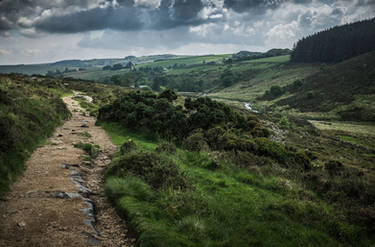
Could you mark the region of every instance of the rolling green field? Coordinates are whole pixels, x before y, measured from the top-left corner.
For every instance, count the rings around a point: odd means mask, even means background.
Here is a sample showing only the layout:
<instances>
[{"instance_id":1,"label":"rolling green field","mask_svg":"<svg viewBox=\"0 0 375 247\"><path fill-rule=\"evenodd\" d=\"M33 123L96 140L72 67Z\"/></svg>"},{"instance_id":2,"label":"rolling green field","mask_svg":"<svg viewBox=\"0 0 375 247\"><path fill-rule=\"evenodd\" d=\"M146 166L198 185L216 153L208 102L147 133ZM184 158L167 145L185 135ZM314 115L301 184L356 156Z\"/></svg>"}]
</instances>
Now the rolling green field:
<instances>
[{"instance_id":1,"label":"rolling green field","mask_svg":"<svg viewBox=\"0 0 375 247\"><path fill-rule=\"evenodd\" d=\"M64 77L69 77L78 79L94 81L101 82L108 82L111 77L118 74L125 73L129 72L129 69L124 69L118 70L112 71L114 70L104 70L100 67L98 68L91 68L84 71L75 72L67 73L64 74Z\"/></svg>"},{"instance_id":2,"label":"rolling green field","mask_svg":"<svg viewBox=\"0 0 375 247\"><path fill-rule=\"evenodd\" d=\"M183 58L171 59L161 61L157 61L152 63L144 63L139 65L140 68L148 66L153 67L166 67L164 68L172 67L176 64L177 65L187 65L185 66L194 65L198 65L211 62L217 62L221 63L223 59L226 59L231 58L232 54L226 54L222 55L215 55L199 56L195 56Z\"/></svg>"},{"instance_id":3,"label":"rolling green field","mask_svg":"<svg viewBox=\"0 0 375 247\"><path fill-rule=\"evenodd\" d=\"M97 59L83 60L65 60L53 63L37 64L30 64L8 65L0 65L0 73L18 73L30 75L36 74L45 75L49 71L53 71L53 72L57 70L64 71L65 68L77 70L73 76L75 78L96 80L95 74L89 77L83 73L84 74L82 78L80 76L83 71L77 71L81 68L92 71L93 70L101 71L101 67L108 65L113 65L118 63L125 64L131 61L135 64L149 63L159 59L168 59L183 58L187 56L167 55L155 55L138 57L130 59L120 58ZM68 72L66 77L71 76Z\"/></svg>"}]
</instances>

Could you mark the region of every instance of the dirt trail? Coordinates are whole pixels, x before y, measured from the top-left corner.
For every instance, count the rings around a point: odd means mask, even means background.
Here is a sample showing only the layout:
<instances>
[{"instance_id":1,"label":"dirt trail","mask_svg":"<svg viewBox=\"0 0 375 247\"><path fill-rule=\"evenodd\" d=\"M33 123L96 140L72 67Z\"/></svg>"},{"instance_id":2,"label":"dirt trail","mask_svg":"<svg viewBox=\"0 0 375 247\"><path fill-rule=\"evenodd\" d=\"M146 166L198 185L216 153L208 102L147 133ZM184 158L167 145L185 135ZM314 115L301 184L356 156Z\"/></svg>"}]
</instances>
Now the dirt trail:
<instances>
[{"instance_id":1,"label":"dirt trail","mask_svg":"<svg viewBox=\"0 0 375 247\"><path fill-rule=\"evenodd\" d=\"M57 129L53 137L49 138L46 145L36 150L27 162L27 169L22 177L12 186L12 190L4 202L0 202L0 246L130 246L131 242L127 237L126 225L116 214L114 210L107 202L103 192L103 173L105 168L110 162L110 157L116 150L103 129L95 125L95 118L89 116L78 104L74 96L63 98L73 115L65 124ZM72 145L79 142L99 144L101 152L95 160L89 161L83 161L86 152L76 148ZM92 137L84 136L83 132L88 132Z\"/></svg>"}]
</instances>

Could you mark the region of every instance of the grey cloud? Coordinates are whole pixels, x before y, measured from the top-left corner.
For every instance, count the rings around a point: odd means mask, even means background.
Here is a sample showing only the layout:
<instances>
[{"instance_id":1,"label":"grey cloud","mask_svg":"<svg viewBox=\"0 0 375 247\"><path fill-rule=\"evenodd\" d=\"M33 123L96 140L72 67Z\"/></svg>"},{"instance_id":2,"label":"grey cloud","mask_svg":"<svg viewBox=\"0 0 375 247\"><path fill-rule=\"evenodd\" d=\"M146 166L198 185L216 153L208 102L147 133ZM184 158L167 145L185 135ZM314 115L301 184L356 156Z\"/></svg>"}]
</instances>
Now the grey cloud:
<instances>
[{"instance_id":1,"label":"grey cloud","mask_svg":"<svg viewBox=\"0 0 375 247\"><path fill-rule=\"evenodd\" d=\"M174 18L181 20L189 20L194 19L203 7L202 1L198 0L192 0L188 1L184 0L176 0L173 6L174 14Z\"/></svg>"},{"instance_id":2,"label":"grey cloud","mask_svg":"<svg viewBox=\"0 0 375 247\"><path fill-rule=\"evenodd\" d=\"M99 8L78 12L62 16L52 16L41 20L35 23L35 27L44 31L55 33L74 33L92 30L99 30L111 27L115 29L123 28L129 30L136 30L141 28L143 24L140 20L138 11L133 8L121 8L120 10L116 10L111 7L106 9Z\"/></svg>"},{"instance_id":3,"label":"grey cloud","mask_svg":"<svg viewBox=\"0 0 375 247\"><path fill-rule=\"evenodd\" d=\"M159 8L150 10L134 7L134 0L123 0L118 2L118 7L111 6L104 8L99 7L94 9L84 10L65 15L57 16L51 16L37 21L34 25L36 28L47 32L64 33L73 33L87 31L106 29L123 30L127 31L148 29L162 30L173 28L180 26L193 25L198 25L207 21L201 20L196 16L204 6L200 0L192 0L188 1L184 0L163 0Z\"/></svg>"},{"instance_id":4,"label":"grey cloud","mask_svg":"<svg viewBox=\"0 0 375 247\"><path fill-rule=\"evenodd\" d=\"M77 8L86 8L96 2L101 0L92 1L88 0L68 0L64 1L56 0L0 0L0 31L9 30L13 28L17 27L17 21L22 17L27 17L32 16L39 15L42 10L53 8L57 8L64 9L73 6Z\"/></svg>"},{"instance_id":5,"label":"grey cloud","mask_svg":"<svg viewBox=\"0 0 375 247\"><path fill-rule=\"evenodd\" d=\"M0 31L6 31L11 29L13 25L14 24L5 17L3 15L0 19Z\"/></svg>"},{"instance_id":6,"label":"grey cloud","mask_svg":"<svg viewBox=\"0 0 375 247\"><path fill-rule=\"evenodd\" d=\"M344 13L342 9L338 8L334 9L331 13L333 15L338 16L342 16Z\"/></svg>"},{"instance_id":7,"label":"grey cloud","mask_svg":"<svg viewBox=\"0 0 375 247\"><path fill-rule=\"evenodd\" d=\"M288 2L299 4L308 4L312 2L312 0L225 0L224 2L224 6L237 12L240 13L246 12L250 10L256 10L260 12L258 13L262 13L268 9L274 9L278 7L282 4ZM319 0L322 2L329 1L327 0Z\"/></svg>"},{"instance_id":8,"label":"grey cloud","mask_svg":"<svg viewBox=\"0 0 375 247\"><path fill-rule=\"evenodd\" d=\"M2 0L4 1L0 1L0 31L2 31L9 30L15 27L16 23L17 20L20 15L25 14L31 13L31 8L33 7L33 3L30 2L32 1L22 0Z\"/></svg>"}]
</instances>

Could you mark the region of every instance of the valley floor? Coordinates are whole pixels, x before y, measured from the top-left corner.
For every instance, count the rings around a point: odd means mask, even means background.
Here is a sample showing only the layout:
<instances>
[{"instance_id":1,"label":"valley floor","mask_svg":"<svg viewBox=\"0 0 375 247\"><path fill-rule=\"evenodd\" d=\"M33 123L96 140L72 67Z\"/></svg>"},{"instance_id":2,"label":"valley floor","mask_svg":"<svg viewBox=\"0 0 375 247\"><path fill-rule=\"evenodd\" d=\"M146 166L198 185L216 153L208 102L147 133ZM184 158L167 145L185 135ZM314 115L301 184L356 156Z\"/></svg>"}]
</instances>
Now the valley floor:
<instances>
[{"instance_id":1,"label":"valley floor","mask_svg":"<svg viewBox=\"0 0 375 247\"><path fill-rule=\"evenodd\" d=\"M131 241L127 236L127 230L125 222L118 217L114 209L108 204L103 191L103 175L105 167L110 163L110 156L116 151L116 147L111 143L106 133L101 127L95 126L95 117L89 117L86 111L82 109L74 99L74 95L63 98L72 113L72 118L56 130L55 134L48 141L46 145L36 150L27 163L27 170L12 187L10 192L4 201L0 201L0 246L88 246L92 245L107 246L131 246ZM78 143L100 144L100 152L94 157L89 157L83 150L73 147Z\"/></svg>"}]
</instances>

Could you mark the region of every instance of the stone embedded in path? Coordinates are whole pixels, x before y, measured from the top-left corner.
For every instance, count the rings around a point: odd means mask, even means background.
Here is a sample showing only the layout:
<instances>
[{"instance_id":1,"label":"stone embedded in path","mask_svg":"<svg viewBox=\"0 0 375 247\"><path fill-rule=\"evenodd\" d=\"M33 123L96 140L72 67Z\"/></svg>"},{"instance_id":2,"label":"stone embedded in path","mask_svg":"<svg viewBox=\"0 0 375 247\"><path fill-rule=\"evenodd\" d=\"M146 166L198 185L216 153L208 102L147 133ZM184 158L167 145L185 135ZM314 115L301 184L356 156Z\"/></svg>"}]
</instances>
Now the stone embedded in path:
<instances>
[{"instance_id":1,"label":"stone embedded in path","mask_svg":"<svg viewBox=\"0 0 375 247\"><path fill-rule=\"evenodd\" d=\"M56 140L52 140L50 141L51 145L59 145L64 143L60 140L58 139Z\"/></svg>"},{"instance_id":2,"label":"stone embedded in path","mask_svg":"<svg viewBox=\"0 0 375 247\"><path fill-rule=\"evenodd\" d=\"M66 199L70 199L76 197L77 197L76 194L79 196L80 195L76 193L72 193L61 191L30 191L26 193L26 196L29 198L49 198Z\"/></svg>"},{"instance_id":3,"label":"stone embedded in path","mask_svg":"<svg viewBox=\"0 0 375 247\"><path fill-rule=\"evenodd\" d=\"M25 227L26 225L27 224L23 221L19 222L16 224L20 227Z\"/></svg>"}]
</instances>

